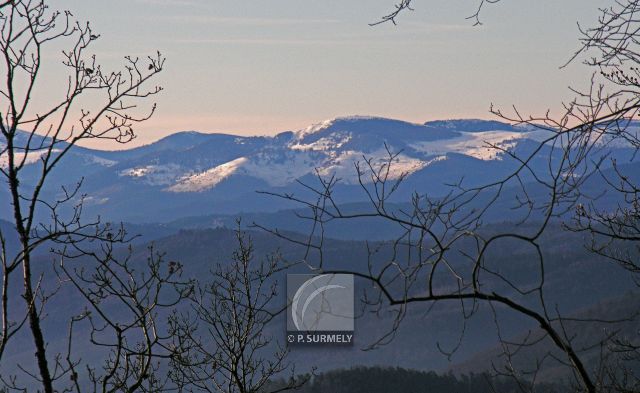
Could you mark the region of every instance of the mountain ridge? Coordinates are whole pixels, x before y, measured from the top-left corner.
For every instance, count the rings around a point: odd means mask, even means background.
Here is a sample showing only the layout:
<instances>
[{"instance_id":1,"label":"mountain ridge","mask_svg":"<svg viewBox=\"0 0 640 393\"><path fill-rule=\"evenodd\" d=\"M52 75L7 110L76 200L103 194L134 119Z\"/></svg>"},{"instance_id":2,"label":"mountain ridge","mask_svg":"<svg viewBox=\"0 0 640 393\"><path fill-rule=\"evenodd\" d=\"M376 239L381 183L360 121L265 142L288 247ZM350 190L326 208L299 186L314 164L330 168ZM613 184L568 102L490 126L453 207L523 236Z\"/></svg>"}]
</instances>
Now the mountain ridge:
<instances>
[{"instance_id":1,"label":"mountain ridge","mask_svg":"<svg viewBox=\"0 0 640 393\"><path fill-rule=\"evenodd\" d=\"M84 178L83 191L90 196L85 205L87 210L111 220L154 222L159 214L166 221L194 215L219 213L234 214L240 211L273 211L289 207L286 202L256 194L256 190L279 194L294 192L301 197L310 196L309 191L298 182L314 183L317 176L340 179L335 189L345 197L342 203L360 202L364 200L361 184L370 184L373 180L367 170L378 170L391 164L387 180L405 179L406 186L396 192L396 202L407 201L413 192L443 195L450 189L446 185L464 180L464 186L474 186L491 182L515 169L516 162L504 152L532 150L549 132L492 120L465 119L433 121L418 123L372 116L348 116L335 118L295 131L285 131L273 136L245 136L219 133L209 134L190 130L173 134L153 143L127 150L109 151L75 147L52 174L51 185L46 191L53 196L59 191L59 187ZM39 153L34 152L23 172L22 184L33 184L38 176ZM543 168L547 160L541 159L531 163ZM2 211L0 217L8 217L8 212ZM358 174L357 165L365 172Z\"/></svg>"}]
</instances>

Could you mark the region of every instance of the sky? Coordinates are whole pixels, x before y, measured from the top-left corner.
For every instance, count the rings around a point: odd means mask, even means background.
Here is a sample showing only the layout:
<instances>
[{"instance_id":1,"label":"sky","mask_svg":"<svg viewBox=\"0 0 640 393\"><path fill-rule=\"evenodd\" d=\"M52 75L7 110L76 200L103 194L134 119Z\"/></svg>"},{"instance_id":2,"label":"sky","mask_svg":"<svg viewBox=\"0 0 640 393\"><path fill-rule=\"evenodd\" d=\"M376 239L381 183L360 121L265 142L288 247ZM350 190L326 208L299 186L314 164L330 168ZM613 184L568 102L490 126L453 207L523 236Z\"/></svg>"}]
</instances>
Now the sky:
<instances>
[{"instance_id":1,"label":"sky","mask_svg":"<svg viewBox=\"0 0 640 393\"><path fill-rule=\"evenodd\" d=\"M414 0L414 11L400 14L397 26L389 23L373 27L369 25L394 8L394 0L243 0L50 0L51 9L70 9L78 20L90 22L100 37L93 49L99 61L109 66L118 66L125 55L145 56L160 51L167 57L166 67L155 81L165 89L156 99L159 109L152 119L137 127L136 145L148 143L175 132L189 130L247 135L270 135L287 130L297 130L330 118L349 115L374 115L416 122L456 118L495 118L488 112L491 104L507 110L514 105L526 114L558 110L562 102L572 98L567 86L586 87L591 70L577 63L561 68L579 46L578 24L591 27L597 20L597 8L609 3L599 0L506 0L486 6L481 16L483 25L474 27L465 17L473 13L478 3L474 0ZM41 95L45 100L53 97L65 81L53 65L42 76L52 81ZM48 62L55 65L61 60L59 50L52 50L45 55Z\"/></svg>"}]
</instances>

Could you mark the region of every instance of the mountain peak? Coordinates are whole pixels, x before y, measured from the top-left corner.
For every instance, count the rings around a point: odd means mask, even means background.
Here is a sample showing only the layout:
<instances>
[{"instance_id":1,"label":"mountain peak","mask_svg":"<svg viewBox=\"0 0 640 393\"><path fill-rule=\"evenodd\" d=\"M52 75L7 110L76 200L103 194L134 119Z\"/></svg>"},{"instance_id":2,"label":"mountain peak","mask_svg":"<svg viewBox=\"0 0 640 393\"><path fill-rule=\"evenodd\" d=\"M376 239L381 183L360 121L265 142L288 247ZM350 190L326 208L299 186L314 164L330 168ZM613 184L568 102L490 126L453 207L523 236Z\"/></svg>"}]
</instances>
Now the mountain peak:
<instances>
[{"instance_id":1,"label":"mountain peak","mask_svg":"<svg viewBox=\"0 0 640 393\"><path fill-rule=\"evenodd\" d=\"M312 125L297 132L296 136L300 139L311 137L314 135L318 136L333 133L348 133L368 135L397 134L403 133L409 129L425 131L424 125L395 119L376 116L372 116L352 115L353 116L343 116L330 119Z\"/></svg>"},{"instance_id":2,"label":"mountain peak","mask_svg":"<svg viewBox=\"0 0 640 393\"><path fill-rule=\"evenodd\" d=\"M295 135L295 141L291 143L297 149L325 150L329 148L338 148L358 150L366 152L377 149L386 144L397 148L413 141L422 141L448 139L460 136L459 132L454 129L439 127L428 127L422 124L388 118L372 116L343 116L318 123L299 131Z\"/></svg>"}]
</instances>

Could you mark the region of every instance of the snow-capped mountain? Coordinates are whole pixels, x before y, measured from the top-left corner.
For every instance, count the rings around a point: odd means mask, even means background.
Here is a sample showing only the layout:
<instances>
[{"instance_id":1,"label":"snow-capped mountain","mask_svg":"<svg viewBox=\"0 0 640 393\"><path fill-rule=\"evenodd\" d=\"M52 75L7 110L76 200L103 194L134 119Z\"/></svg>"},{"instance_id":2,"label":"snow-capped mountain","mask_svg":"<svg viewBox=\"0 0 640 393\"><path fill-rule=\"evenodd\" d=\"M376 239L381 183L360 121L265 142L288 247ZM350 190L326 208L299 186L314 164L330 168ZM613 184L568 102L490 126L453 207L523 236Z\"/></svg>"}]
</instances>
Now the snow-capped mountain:
<instances>
[{"instance_id":1,"label":"snow-capped mountain","mask_svg":"<svg viewBox=\"0 0 640 393\"><path fill-rule=\"evenodd\" d=\"M202 154L190 155L192 145L187 153L191 162L158 159L156 163L133 166L117 172L119 176L132 178L149 185L164 186L163 192L203 192L214 188L231 176L246 176L261 180L273 187L283 187L306 175L339 176L345 184L357 184L357 173L354 169L355 163L370 160L375 167L388 162L390 152L395 155L389 176L392 180L404 173L415 173L436 162L447 160L447 153L456 153L482 160L501 160L500 154L488 147L487 142L507 148L514 146L518 140L534 137L533 132L504 125L496 125L496 129L478 130L479 121L415 124L394 120L370 117L346 117L326 121L296 132L280 134L273 139L236 137L231 141L215 141L236 145L237 154L227 161L216 155L202 158ZM238 153L248 144L252 148L244 156ZM464 131L464 124L471 126Z\"/></svg>"},{"instance_id":2,"label":"snow-capped mountain","mask_svg":"<svg viewBox=\"0 0 640 393\"><path fill-rule=\"evenodd\" d=\"M437 195L445 192L446 185L464 177L467 184L479 184L509 171L514 165L513 160L505 160L504 153L490 147L494 145L506 150L534 147L548 132L493 121L473 120L457 120L437 121L418 124L384 118L355 116L332 119L294 132L284 132L272 137L180 132L143 147L115 152L76 148L57 169L56 187L84 178L83 189L89 196L87 207L93 211L114 219L161 221L194 214L274 210L284 207L283 201L257 194L256 190L276 192L304 192L297 181L313 182L316 176L335 176L340 179L339 190L347 201L363 201L356 166L378 169L394 156L387 178L394 179L407 174L407 189L405 196L415 190ZM39 163L37 153L31 153L23 182L29 180L30 171L37 171ZM365 174L361 180L365 182L371 181L371 176ZM0 166L7 164L0 155Z\"/></svg>"}]
</instances>

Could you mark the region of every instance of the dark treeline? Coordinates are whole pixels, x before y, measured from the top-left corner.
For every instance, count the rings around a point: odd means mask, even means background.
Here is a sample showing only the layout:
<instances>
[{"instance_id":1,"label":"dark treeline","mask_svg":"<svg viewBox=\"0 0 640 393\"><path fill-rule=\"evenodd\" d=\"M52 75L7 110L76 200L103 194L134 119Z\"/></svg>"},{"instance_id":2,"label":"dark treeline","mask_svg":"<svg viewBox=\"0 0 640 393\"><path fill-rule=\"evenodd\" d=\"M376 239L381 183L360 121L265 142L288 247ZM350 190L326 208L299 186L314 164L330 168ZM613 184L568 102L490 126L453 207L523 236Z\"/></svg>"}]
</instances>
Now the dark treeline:
<instances>
[{"instance_id":1,"label":"dark treeline","mask_svg":"<svg viewBox=\"0 0 640 393\"><path fill-rule=\"evenodd\" d=\"M472 374L457 376L451 373L439 374L432 371L420 371L401 368L379 367L355 367L348 369L334 370L313 375L297 392L306 393L388 393L392 392L413 393L513 393L522 391L522 381L519 383L511 379L497 377L486 374ZM548 385L537 383L534 391L541 393L561 392L566 390L558 385ZM281 381L273 385L285 382Z\"/></svg>"}]
</instances>

